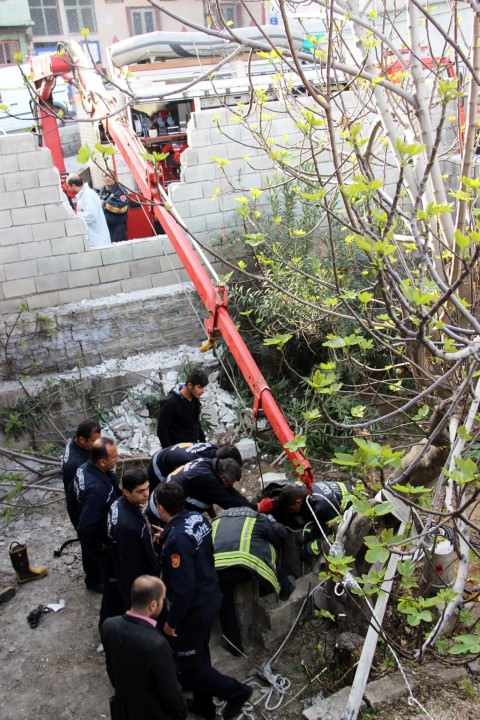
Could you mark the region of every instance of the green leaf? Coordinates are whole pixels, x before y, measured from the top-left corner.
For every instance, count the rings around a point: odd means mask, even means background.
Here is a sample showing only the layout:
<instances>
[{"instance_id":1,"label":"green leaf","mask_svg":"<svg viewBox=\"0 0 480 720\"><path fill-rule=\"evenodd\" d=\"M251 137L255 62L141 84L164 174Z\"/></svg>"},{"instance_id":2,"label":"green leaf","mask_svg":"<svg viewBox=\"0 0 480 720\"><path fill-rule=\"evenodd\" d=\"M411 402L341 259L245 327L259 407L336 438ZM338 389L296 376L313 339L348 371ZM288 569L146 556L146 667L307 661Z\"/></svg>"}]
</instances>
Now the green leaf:
<instances>
[{"instance_id":1,"label":"green leaf","mask_svg":"<svg viewBox=\"0 0 480 720\"><path fill-rule=\"evenodd\" d=\"M77 155L76 160L79 164L86 164L89 160L91 156L91 152L90 147L85 145L80 148L80 149Z\"/></svg>"},{"instance_id":2,"label":"green leaf","mask_svg":"<svg viewBox=\"0 0 480 720\"><path fill-rule=\"evenodd\" d=\"M286 334L280 334L273 337L263 339L263 344L266 346L270 346L283 347L292 339L293 335L288 333Z\"/></svg>"},{"instance_id":3,"label":"green leaf","mask_svg":"<svg viewBox=\"0 0 480 720\"><path fill-rule=\"evenodd\" d=\"M366 410L366 406L362 405L359 405L352 407L350 411L352 416L352 417L359 418L363 418Z\"/></svg>"},{"instance_id":4,"label":"green leaf","mask_svg":"<svg viewBox=\"0 0 480 720\"><path fill-rule=\"evenodd\" d=\"M297 435L288 442L283 445L284 449L290 450L292 452L302 449L306 448L306 437L303 435Z\"/></svg>"}]
</instances>

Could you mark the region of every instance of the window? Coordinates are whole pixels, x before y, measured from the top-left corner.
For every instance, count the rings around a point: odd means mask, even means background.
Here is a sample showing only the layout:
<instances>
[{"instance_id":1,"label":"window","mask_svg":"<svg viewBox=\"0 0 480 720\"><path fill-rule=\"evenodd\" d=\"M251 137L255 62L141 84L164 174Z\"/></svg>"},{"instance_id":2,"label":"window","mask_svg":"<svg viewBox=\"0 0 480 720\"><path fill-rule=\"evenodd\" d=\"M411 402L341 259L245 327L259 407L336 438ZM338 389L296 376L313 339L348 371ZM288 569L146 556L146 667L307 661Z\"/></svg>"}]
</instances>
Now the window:
<instances>
[{"instance_id":1,"label":"window","mask_svg":"<svg viewBox=\"0 0 480 720\"><path fill-rule=\"evenodd\" d=\"M136 35L155 31L157 28L155 13L154 8L129 8L129 15L131 34Z\"/></svg>"},{"instance_id":2,"label":"window","mask_svg":"<svg viewBox=\"0 0 480 720\"><path fill-rule=\"evenodd\" d=\"M58 9L57 0L29 0L30 14L34 22L33 31L33 36L46 35L57 35L62 33L62 29Z\"/></svg>"},{"instance_id":3,"label":"window","mask_svg":"<svg viewBox=\"0 0 480 720\"><path fill-rule=\"evenodd\" d=\"M236 2L219 2L218 4L211 2L209 4L209 8L213 25L221 29L224 29L224 25L229 25L232 27L242 27L242 19L241 4Z\"/></svg>"},{"instance_id":4,"label":"window","mask_svg":"<svg viewBox=\"0 0 480 720\"><path fill-rule=\"evenodd\" d=\"M16 53L20 51L19 41L14 40L4 40L0 42L0 65L4 65L14 63L15 61L14 57Z\"/></svg>"},{"instance_id":5,"label":"window","mask_svg":"<svg viewBox=\"0 0 480 720\"><path fill-rule=\"evenodd\" d=\"M94 4L93 0L64 0L65 11L67 18L69 32L77 34L85 27L86 28L93 32L97 32Z\"/></svg>"}]
</instances>

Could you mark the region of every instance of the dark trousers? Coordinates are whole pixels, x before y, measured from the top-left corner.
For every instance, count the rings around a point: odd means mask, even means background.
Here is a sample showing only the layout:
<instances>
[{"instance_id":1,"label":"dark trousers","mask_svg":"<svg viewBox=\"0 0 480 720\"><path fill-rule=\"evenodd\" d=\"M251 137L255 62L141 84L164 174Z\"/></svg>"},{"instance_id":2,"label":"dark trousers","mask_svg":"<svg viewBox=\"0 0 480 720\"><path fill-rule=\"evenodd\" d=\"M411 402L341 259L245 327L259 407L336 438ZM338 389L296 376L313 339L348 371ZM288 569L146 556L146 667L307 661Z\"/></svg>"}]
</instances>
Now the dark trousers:
<instances>
[{"instance_id":1,"label":"dark trousers","mask_svg":"<svg viewBox=\"0 0 480 720\"><path fill-rule=\"evenodd\" d=\"M97 540L91 538L87 535L82 535L79 537L82 551L82 563L85 574L85 583L87 587L93 587L103 584L103 575L102 552L99 547Z\"/></svg>"},{"instance_id":2,"label":"dark trousers","mask_svg":"<svg viewBox=\"0 0 480 720\"><path fill-rule=\"evenodd\" d=\"M245 693L246 686L232 677L223 674L211 666L209 643L211 628L218 612L219 603L214 600L208 606L193 609L177 630L178 638L169 638L176 656L179 670L181 684L184 690L191 690L193 694L193 710L208 720L213 720L215 716L215 708L212 697L228 700L239 698Z\"/></svg>"},{"instance_id":3,"label":"dark trousers","mask_svg":"<svg viewBox=\"0 0 480 720\"><path fill-rule=\"evenodd\" d=\"M240 627L238 621L235 605L235 590L237 585L251 580L251 574L244 568L237 566L223 569L217 572L219 583L223 596L219 614L222 631L226 639L232 643L238 650L243 650Z\"/></svg>"},{"instance_id":4,"label":"dark trousers","mask_svg":"<svg viewBox=\"0 0 480 720\"><path fill-rule=\"evenodd\" d=\"M120 223L112 224L108 224L108 228L110 233L111 241L112 243L119 242L126 240L127 230L127 222L122 222Z\"/></svg>"}]
</instances>

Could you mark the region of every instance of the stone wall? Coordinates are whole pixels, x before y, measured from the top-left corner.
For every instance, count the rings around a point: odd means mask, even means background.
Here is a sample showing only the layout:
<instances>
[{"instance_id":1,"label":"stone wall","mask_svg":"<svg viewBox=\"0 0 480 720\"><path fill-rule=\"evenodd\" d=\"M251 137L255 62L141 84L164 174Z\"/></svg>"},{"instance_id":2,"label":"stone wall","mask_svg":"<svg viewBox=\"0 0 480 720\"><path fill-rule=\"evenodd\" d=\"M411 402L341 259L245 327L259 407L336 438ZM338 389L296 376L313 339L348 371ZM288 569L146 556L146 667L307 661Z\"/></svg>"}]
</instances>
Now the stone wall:
<instances>
[{"instance_id":1,"label":"stone wall","mask_svg":"<svg viewBox=\"0 0 480 720\"><path fill-rule=\"evenodd\" d=\"M32 310L103 297L177 283L187 278L179 260L165 236L126 242L103 248L89 249L84 221L74 215L60 188L58 171L53 167L50 151L45 148L39 148L33 135L24 133L0 137L0 315L16 312L22 304Z\"/></svg>"}]
</instances>

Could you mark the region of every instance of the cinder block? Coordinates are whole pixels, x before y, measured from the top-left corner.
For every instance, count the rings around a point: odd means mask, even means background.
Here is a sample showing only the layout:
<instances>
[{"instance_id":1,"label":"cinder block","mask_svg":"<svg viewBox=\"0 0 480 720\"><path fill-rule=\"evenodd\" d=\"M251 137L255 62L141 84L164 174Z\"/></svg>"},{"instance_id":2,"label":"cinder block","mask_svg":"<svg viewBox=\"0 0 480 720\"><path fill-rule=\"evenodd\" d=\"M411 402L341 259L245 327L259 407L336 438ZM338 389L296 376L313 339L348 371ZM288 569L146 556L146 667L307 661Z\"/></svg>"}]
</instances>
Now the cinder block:
<instances>
[{"instance_id":1,"label":"cinder block","mask_svg":"<svg viewBox=\"0 0 480 720\"><path fill-rule=\"evenodd\" d=\"M14 263L20 259L18 245L8 245L6 246L0 247L0 264ZM6 278L9 279L15 279L13 278Z\"/></svg>"},{"instance_id":2,"label":"cinder block","mask_svg":"<svg viewBox=\"0 0 480 720\"><path fill-rule=\"evenodd\" d=\"M190 147L182 152L181 159L181 167L183 168L190 167L198 165L198 151Z\"/></svg>"},{"instance_id":3,"label":"cinder block","mask_svg":"<svg viewBox=\"0 0 480 720\"><path fill-rule=\"evenodd\" d=\"M41 308L45 308L55 306L61 304L60 296L60 292L49 292L45 293L38 293L30 296L28 303L30 310L37 310Z\"/></svg>"},{"instance_id":4,"label":"cinder block","mask_svg":"<svg viewBox=\"0 0 480 720\"><path fill-rule=\"evenodd\" d=\"M105 266L99 268L98 272L101 283L106 283L130 278L129 262L125 263L120 263L112 265Z\"/></svg>"},{"instance_id":5,"label":"cinder block","mask_svg":"<svg viewBox=\"0 0 480 720\"><path fill-rule=\"evenodd\" d=\"M19 155L18 156L18 165L21 170L51 168L53 163L50 151L48 148L42 148L32 152L25 152Z\"/></svg>"},{"instance_id":6,"label":"cinder block","mask_svg":"<svg viewBox=\"0 0 480 720\"><path fill-rule=\"evenodd\" d=\"M152 274L151 279L153 288L162 288L166 287L170 285L175 285L182 282L189 282L189 278L187 272L184 270L180 270L176 271L167 271L160 273L156 274Z\"/></svg>"},{"instance_id":7,"label":"cinder block","mask_svg":"<svg viewBox=\"0 0 480 720\"><path fill-rule=\"evenodd\" d=\"M12 218L10 210L0 211L0 228L4 228L11 227L12 225Z\"/></svg>"},{"instance_id":8,"label":"cinder block","mask_svg":"<svg viewBox=\"0 0 480 720\"><path fill-rule=\"evenodd\" d=\"M4 176L5 190L10 191L26 189L40 186L39 185L38 173L35 171L25 171L7 175Z\"/></svg>"},{"instance_id":9,"label":"cinder block","mask_svg":"<svg viewBox=\"0 0 480 720\"><path fill-rule=\"evenodd\" d=\"M80 235L87 232L88 234L87 226L83 218L79 217L75 217L65 220L65 230L67 236Z\"/></svg>"},{"instance_id":10,"label":"cinder block","mask_svg":"<svg viewBox=\"0 0 480 720\"><path fill-rule=\"evenodd\" d=\"M133 242L122 242L120 243L116 243L101 250L102 259L102 263L104 266L121 262L129 261L133 259Z\"/></svg>"},{"instance_id":11,"label":"cinder block","mask_svg":"<svg viewBox=\"0 0 480 720\"><path fill-rule=\"evenodd\" d=\"M22 190L15 190L13 191L5 192L0 195L0 210L6 210L16 208L21 208L25 207L25 199L24 194Z\"/></svg>"},{"instance_id":12,"label":"cinder block","mask_svg":"<svg viewBox=\"0 0 480 720\"><path fill-rule=\"evenodd\" d=\"M67 253L81 253L89 250L87 236L84 236L59 237L51 239L52 251L52 255L59 255Z\"/></svg>"},{"instance_id":13,"label":"cinder block","mask_svg":"<svg viewBox=\"0 0 480 720\"><path fill-rule=\"evenodd\" d=\"M153 258L148 258L131 262L130 265L130 277L137 277L143 275L148 275L162 271L161 257L155 257Z\"/></svg>"},{"instance_id":14,"label":"cinder block","mask_svg":"<svg viewBox=\"0 0 480 720\"><path fill-rule=\"evenodd\" d=\"M5 176L1 175L0 176L0 192L4 192L5 190ZM8 177L7 175L6 177Z\"/></svg>"},{"instance_id":15,"label":"cinder block","mask_svg":"<svg viewBox=\"0 0 480 720\"><path fill-rule=\"evenodd\" d=\"M68 272L61 272L61 273L39 276L35 280L36 292L42 293L68 288Z\"/></svg>"},{"instance_id":16,"label":"cinder block","mask_svg":"<svg viewBox=\"0 0 480 720\"><path fill-rule=\"evenodd\" d=\"M206 230L207 229L206 220L206 216L202 216L198 217L193 217L189 219L187 223L189 232L195 235Z\"/></svg>"},{"instance_id":17,"label":"cinder block","mask_svg":"<svg viewBox=\"0 0 480 720\"><path fill-rule=\"evenodd\" d=\"M15 153L11 155L3 155L1 162L1 168L2 174L5 174L17 172L19 168L18 157ZM0 137L0 140L4 139Z\"/></svg>"},{"instance_id":18,"label":"cinder block","mask_svg":"<svg viewBox=\"0 0 480 720\"><path fill-rule=\"evenodd\" d=\"M3 291L6 298L22 298L26 296L29 296L36 292L35 282L33 278L25 278L25 279L3 282Z\"/></svg>"},{"instance_id":19,"label":"cinder block","mask_svg":"<svg viewBox=\"0 0 480 720\"><path fill-rule=\"evenodd\" d=\"M218 199L210 199L202 198L204 199L190 201L189 205L190 209L190 215L192 218L213 213L216 213L220 211L220 204Z\"/></svg>"},{"instance_id":20,"label":"cinder block","mask_svg":"<svg viewBox=\"0 0 480 720\"><path fill-rule=\"evenodd\" d=\"M65 229L63 221L58 221L54 222L44 222L40 224L32 226L33 238L35 241L40 240L50 240L56 238L65 238Z\"/></svg>"},{"instance_id":21,"label":"cinder block","mask_svg":"<svg viewBox=\"0 0 480 720\"><path fill-rule=\"evenodd\" d=\"M35 139L32 133L28 132L19 132L0 137L0 154L4 154L30 152L35 150Z\"/></svg>"},{"instance_id":22,"label":"cinder block","mask_svg":"<svg viewBox=\"0 0 480 720\"><path fill-rule=\"evenodd\" d=\"M202 182L215 179L216 175L216 168L210 156L208 159L208 164L204 164L185 168L182 167L181 176L182 181L186 183L192 183Z\"/></svg>"},{"instance_id":23,"label":"cinder block","mask_svg":"<svg viewBox=\"0 0 480 720\"><path fill-rule=\"evenodd\" d=\"M57 272L64 272L70 270L70 266L69 255L64 255L60 256L39 258L37 262L39 273L47 275Z\"/></svg>"},{"instance_id":24,"label":"cinder block","mask_svg":"<svg viewBox=\"0 0 480 720\"><path fill-rule=\"evenodd\" d=\"M107 297L122 292L121 282L114 282L112 283L99 285L95 286L91 286L90 289L92 299L95 299L103 297Z\"/></svg>"},{"instance_id":25,"label":"cinder block","mask_svg":"<svg viewBox=\"0 0 480 720\"><path fill-rule=\"evenodd\" d=\"M121 292L127 293L145 289L148 289L152 287L152 283L151 276L142 276L124 280L121 284Z\"/></svg>"},{"instance_id":26,"label":"cinder block","mask_svg":"<svg viewBox=\"0 0 480 720\"><path fill-rule=\"evenodd\" d=\"M90 250L82 253L74 254L70 255L70 265L72 270L80 270L93 267L97 267L101 266L101 254L100 250Z\"/></svg>"},{"instance_id":27,"label":"cinder block","mask_svg":"<svg viewBox=\"0 0 480 720\"><path fill-rule=\"evenodd\" d=\"M210 129L204 129L202 130L194 130L189 133L189 147L196 148L200 148L209 147L211 144Z\"/></svg>"},{"instance_id":28,"label":"cinder block","mask_svg":"<svg viewBox=\"0 0 480 720\"><path fill-rule=\"evenodd\" d=\"M7 280L13 280L23 278L35 277L38 273L38 270L36 261L24 261L20 262L8 263L5 268L5 272Z\"/></svg>"},{"instance_id":29,"label":"cinder block","mask_svg":"<svg viewBox=\"0 0 480 720\"><path fill-rule=\"evenodd\" d=\"M150 240L135 240L131 241L133 248L133 258L134 260L158 256L164 254L164 247L162 242L156 239Z\"/></svg>"},{"instance_id":30,"label":"cinder block","mask_svg":"<svg viewBox=\"0 0 480 720\"><path fill-rule=\"evenodd\" d=\"M24 226L14 227L12 226L0 233L0 245L3 246L20 243L27 243L32 242L32 233L31 226Z\"/></svg>"},{"instance_id":31,"label":"cinder block","mask_svg":"<svg viewBox=\"0 0 480 720\"><path fill-rule=\"evenodd\" d=\"M38 223L45 223L45 212L44 207L40 205L40 206L12 209L12 219L14 225L26 225Z\"/></svg>"},{"instance_id":32,"label":"cinder block","mask_svg":"<svg viewBox=\"0 0 480 720\"><path fill-rule=\"evenodd\" d=\"M263 486L266 486L271 483L275 483L284 484L289 482L287 477L285 473L279 472L280 473L272 472L267 472L269 473L264 473L260 481Z\"/></svg>"},{"instance_id":33,"label":"cinder block","mask_svg":"<svg viewBox=\"0 0 480 720\"><path fill-rule=\"evenodd\" d=\"M26 299L23 297L15 297L12 299L4 299L0 300L0 315L4 315L9 314L18 313L21 305L26 304Z\"/></svg>"},{"instance_id":34,"label":"cinder block","mask_svg":"<svg viewBox=\"0 0 480 720\"><path fill-rule=\"evenodd\" d=\"M40 187L43 187L51 185L60 185L60 175L58 170L55 166L50 168L40 169L38 172L38 180Z\"/></svg>"},{"instance_id":35,"label":"cinder block","mask_svg":"<svg viewBox=\"0 0 480 720\"><path fill-rule=\"evenodd\" d=\"M204 196L202 184L193 184L180 182L178 183L173 183L169 186L168 191L173 204L186 201L192 199L198 199Z\"/></svg>"},{"instance_id":36,"label":"cinder block","mask_svg":"<svg viewBox=\"0 0 480 720\"><path fill-rule=\"evenodd\" d=\"M62 220L66 220L70 221L73 217L74 213L72 208L66 203L62 202L58 202L54 204L49 204L45 205L45 210L46 214L47 222Z\"/></svg>"},{"instance_id":37,"label":"cinder block","mask_svg":"<svg viewBox=\"0 0 480 720\"><path fill-rule=\"evenodd\" d=\"M23 260L27 260L35 258L43 258L51 256L51 245L49 240L38 241L34 242L31 241L18 244L19 255L19 259ZM31 229L29 225L27 229Z\"/></svg>"},{"instance_id":38,"label":"cinder block","mask_svg":"<svg viewBox=\"0 0 480 720\"><path fill-rule=\"evenodd\" d=\"M80 302L91 298L91 292L89 287L81 287L79 288L74 288L66 290L61 290L59 293L60 298L60 302L62 305L75 302Z\"/></svg>"},{"instance_id":39,"label":"cinder block","mask_svg":"<svg viewBox=\"0 0 480 720\"><path fill-rule=\"evenodd\" d=\"M240 453L243 461L257 457L257 451L256 444L254 440L250 438L243 438L235 444Z\"/></svg>"},{"instance_id":40,"label":"cinder block","mask_svg":"<svg viewBox=\"0 0 480 720\"><path fill-rule=\"evenodd\" d=\"M27 190L24 191L26 204L29 207L36 205L47 205L47 203L52 203L56 201L60 201L59 186L50 186L46 187Z\"/></svg>"},{"instance_id":41,"label":"cinder block","mask_svg":"<svg viewBox=\"0 0 480 720\"><path fill-rule=\"evenodd\" d=\"M68 287L71 288L81 287L94 285L98 285L99 281L99 273L98 268L87 268L89 269L80 270L73 272L73 271L69 274L68 283Z\"/></svg>"}]
</instances>

